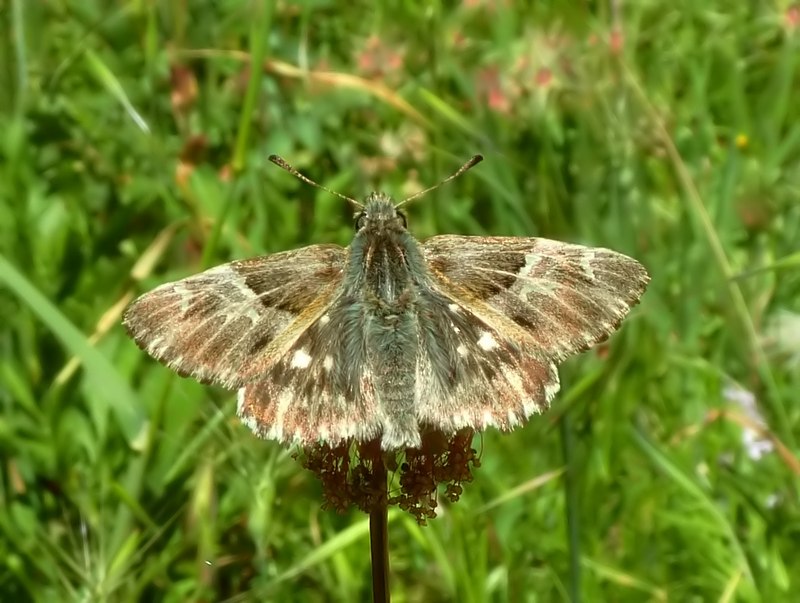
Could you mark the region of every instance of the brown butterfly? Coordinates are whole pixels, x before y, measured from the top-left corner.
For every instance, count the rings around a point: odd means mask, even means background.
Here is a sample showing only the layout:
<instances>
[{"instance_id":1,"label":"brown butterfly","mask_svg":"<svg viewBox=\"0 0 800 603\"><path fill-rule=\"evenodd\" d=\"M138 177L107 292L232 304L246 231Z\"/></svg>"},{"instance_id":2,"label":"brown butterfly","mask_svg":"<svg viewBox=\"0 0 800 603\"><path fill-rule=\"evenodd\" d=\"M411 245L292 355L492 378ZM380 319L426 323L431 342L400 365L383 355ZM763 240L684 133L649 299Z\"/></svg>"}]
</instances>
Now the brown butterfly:
<instances>
[{"instance_id":1,"label":"brown butterfly","mask_svg":"<svg viewBox=\"0 0 800 603\"><path fill-rule=\"evenodd\" d=\"M124 324L140 348L182 375L238 391L238 414L257 435L286 442L337 444L351 438L362 441L380 437L383 449L419 447L424 429L454 432L465 427L510 429L547 408L560 386L555 364L609 337L643 293L650 278L642 265L632 258L610 250L528 237L434 236L420 243L410 234L400 206L418 195L397 204L384 193L371 193L363 204L344 196L356 209L354 238L349 246L319 245L228 263L176 282L164 284L134 301L124 314ZM319 187L275 155L269 159L300 178ZM477 155L444 182L457 176L483 159Z\"/></svg>"}]
</instances>

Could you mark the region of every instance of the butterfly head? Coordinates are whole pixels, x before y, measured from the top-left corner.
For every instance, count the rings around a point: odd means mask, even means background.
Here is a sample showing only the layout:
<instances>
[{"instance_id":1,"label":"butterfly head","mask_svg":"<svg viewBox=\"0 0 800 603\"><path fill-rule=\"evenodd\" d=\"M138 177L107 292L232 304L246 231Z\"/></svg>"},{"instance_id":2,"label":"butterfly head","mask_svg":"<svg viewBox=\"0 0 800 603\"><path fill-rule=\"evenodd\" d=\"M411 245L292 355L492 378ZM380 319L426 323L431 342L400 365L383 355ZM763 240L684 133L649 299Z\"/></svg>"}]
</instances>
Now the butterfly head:
<instances>
[{"instance_id":1,"label":"butterfly head","mask_svg":"<svg viewBox=\"0 0 800 603\"><path fill-rule=\"evenodd\" d=\"M407 230L407 221L405 215L395 207L393 199L384 193L372 192L366 199L362 209L355 216L356 233L367 232L402 232Z\"/></svg>"}]
</instances>

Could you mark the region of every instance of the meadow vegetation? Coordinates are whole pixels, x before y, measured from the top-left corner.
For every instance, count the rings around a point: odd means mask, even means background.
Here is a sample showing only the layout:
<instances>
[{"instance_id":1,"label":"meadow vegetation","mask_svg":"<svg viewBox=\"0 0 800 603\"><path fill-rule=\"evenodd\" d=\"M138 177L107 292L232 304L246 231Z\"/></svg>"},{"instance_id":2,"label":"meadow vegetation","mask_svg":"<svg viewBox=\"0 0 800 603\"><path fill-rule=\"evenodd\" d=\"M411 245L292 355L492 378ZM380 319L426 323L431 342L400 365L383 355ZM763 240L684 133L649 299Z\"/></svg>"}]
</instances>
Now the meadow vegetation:
<instances>
[{"instance_id":1,"label":"meadow vegetation","mask_svg":"<svg viewBox=\"0 0 800 603\"><path fill-rule=\"evenodd\" d=\"M419 238L445 233L541 236L616 249L639 259L653 275L650 288L617 335L562 367L562 391L549 412L510 434L487 431L476 441L482 464L454 506L441 499L436 518L423 527L401 510L389 514L394 601L793 601L800 586L800 251L800 8L786 4L695 0L592 3L440 2L186 2L28 2L0 2L0 559L0 599L47 601L357 601L370 599L367 516L322 510L319 484L285 448L255 438L235 417L235 395L178 377L142 353L125 334L119 319L126 304L147 289L226 261L320 242L350 243L352 211L342 200L303 184L266 161L275 152L324 185L358 198L377 188L399 198L442 179L475 152L487 157L481 165L409 207L411 231Z\"/></svg>"}]
</instances>

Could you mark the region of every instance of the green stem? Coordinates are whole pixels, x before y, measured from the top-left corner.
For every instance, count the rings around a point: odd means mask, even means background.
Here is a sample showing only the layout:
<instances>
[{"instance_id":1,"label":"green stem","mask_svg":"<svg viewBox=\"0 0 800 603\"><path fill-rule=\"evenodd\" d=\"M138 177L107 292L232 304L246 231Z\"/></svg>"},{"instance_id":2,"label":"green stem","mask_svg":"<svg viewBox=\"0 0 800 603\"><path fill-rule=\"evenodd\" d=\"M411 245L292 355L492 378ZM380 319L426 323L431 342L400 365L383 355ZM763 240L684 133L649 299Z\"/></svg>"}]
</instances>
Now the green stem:
<instances>
[{"instance_id":1,"label":"green stem","mask_svg":"<svg viewBox=\"0 0 800 603\"><path fill-rule=\"evenodd\" d=\"M570 411L567 411L559 422L561 434L562 448L566 470L564 476L565 498L565 511L567 523L570 573L569 587L571 603L581 603L581 591L580 587L581 577L578 503L578 497L576 479L573 436Z\"/></svg>"},{"instance_id":2,"label":"green stem","mask_svg":"<svg viewBox=\"0 0 800 603\"><path fill-rule=\"evenodd\" d=\"M378 500L371 511L369 520L373 594L373 602L378 603L390 603L389 582L388 527L388 505L386 489L387 474L384 462L381 460L375 463L374 481L380 492Z\"/></svg>"}]
</instances>

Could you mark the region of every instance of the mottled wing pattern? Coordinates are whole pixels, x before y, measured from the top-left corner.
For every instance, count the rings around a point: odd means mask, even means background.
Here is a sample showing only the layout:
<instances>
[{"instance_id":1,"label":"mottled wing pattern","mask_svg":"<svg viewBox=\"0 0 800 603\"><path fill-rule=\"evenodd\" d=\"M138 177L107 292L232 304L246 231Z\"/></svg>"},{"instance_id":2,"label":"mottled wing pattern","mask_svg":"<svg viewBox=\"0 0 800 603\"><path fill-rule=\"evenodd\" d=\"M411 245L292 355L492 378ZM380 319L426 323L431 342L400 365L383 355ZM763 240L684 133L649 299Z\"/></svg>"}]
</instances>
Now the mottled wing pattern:
<instances>
[{"instance_id":1,"label":"mottled wing pattern","mask_svg":"<svg viewBox=\"0 0 800 603\"><path fill-rule=\"evenodd\" d=\"M205 383L216 383L232 390L256 379L270 366L280 359L302 333L322 315L340 287L348 250L335 245L315 245L299 249L225 264L179 281L165 284L139 297L126 310L123 321L131 336L142 349L183 376L191 376Z\"/></svg>"},{"instance_id":2,"label":"mottled wing pattern","mask_svg":"<svg viewBox=\"0 0 800 603\"><path fill-rule=\"evenodd\" d=\"M531 337L521 332L515 332L504 318L496 314L490 307L478 308L475 302L458 296L452 287L443 286L436 277L433 290L419 292L421 303L432 310L419 313L418 329L420 342L417 355L415 404L418 423L423 429L427 426L447 432L452 432L464 427L480 429L491 426L510 430L533 413L542 411L558 390L558 376L554 363L545 354L535 353Z\"/></svg>"},{"instance_id":3,"label":"mottled wing pattern","mask_svg":"<svg viewBox=\"0 0 800 603\"><path fill-rule=\"evenodd\" d=\"M448 384L439 367L454 365L438 358L421 356L418 365L418 392L429 400L417 400L420 422L454 428L471 425L511 428L534 412L545 410L559 388L556 363L609 337L642 294L650 278L641 263L615 251L535 238L499 237L473 237L448 235L434 237L421 244L433 278L433 288L448 300L439 325L431 327L436 333L449 333L450 344L435 346L436 336L428 336L430 344L421 346L421 350L441 354L451 345L459 354L456 366L471 362L473 366Z\"/></svg>"},{"instance_id":4,"label":"mottled wing pattern","mask_svg":"<svg viewBox=\"0 0 800 603\"><path fill-rule=\"evenodd\" d=\"M384 417L377 399L370 366L370 352L365 340L365 316L357 300L342 295L332 301L328 309L301 334L281 358L270 367L261 380L246 385L238 391L238 415L259 436L280 441L307 444L322 441L334 444L349 438L365 441L380 435Z\"/></svg>"}]
</instances>

